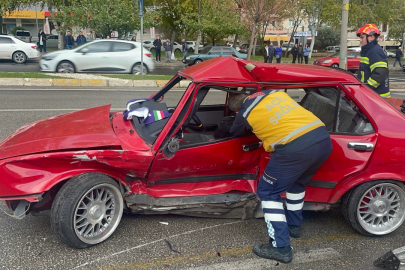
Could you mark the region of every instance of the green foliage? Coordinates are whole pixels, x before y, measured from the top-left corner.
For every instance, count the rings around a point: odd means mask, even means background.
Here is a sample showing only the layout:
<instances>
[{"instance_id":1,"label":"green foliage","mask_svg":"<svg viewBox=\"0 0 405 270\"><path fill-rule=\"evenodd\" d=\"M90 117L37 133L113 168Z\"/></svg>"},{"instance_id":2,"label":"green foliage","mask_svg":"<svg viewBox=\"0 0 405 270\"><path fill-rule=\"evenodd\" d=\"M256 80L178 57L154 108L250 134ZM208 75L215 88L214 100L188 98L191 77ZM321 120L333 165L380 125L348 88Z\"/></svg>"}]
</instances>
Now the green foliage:
<instances>
[{"instance_id":1,"label":"green foliage","mask_svg":"<svg viewBox=\"0 0 405 270\"><path fill-rule=\"evenodd\" d=\"M318 33L316 41L314 45L314 48L318 50L323 50L325 47L330 46L338 45L340 42L340 34L339 30L331 28L332 27L322 27L317 30Z\"/></svg>"},{"instance_id":2,"label":"green foliage","mask_svg":"<svg viewBox=\"0 0 405 270\"><path fill-rule=\"evenodd\" d=\"M18 26L14 27L11 31L11 32L15 37L17 30L27 30L23 27L21 26Z\"/></svg>"}]
</instances>

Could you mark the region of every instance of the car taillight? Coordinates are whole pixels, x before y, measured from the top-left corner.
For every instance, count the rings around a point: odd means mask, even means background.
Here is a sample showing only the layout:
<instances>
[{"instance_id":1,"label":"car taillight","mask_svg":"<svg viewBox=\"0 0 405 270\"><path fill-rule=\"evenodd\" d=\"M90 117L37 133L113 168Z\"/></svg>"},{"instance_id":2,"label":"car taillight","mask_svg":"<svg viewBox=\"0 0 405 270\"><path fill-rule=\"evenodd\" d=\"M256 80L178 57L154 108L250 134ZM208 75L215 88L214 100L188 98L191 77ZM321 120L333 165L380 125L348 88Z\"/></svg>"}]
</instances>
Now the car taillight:
<instances>
[{"instance_id":1,"label":"car taillight","mask_svg":"<svg viewBox=\"0 0 405 270\"><path fill-rule=\"evenodd\" d=\"M151 54L144 54L145 56L150 57L151 57Z\"/></svg>"},{"instance_id":2,"label":"car taillight","mask_svg":"<svg viewBox=\"0 0 405 270\"><path fill-rule=\"evenodd\" d=\"M36 45L31 45L31 48L36 49Z\"/></svg>"}]
</instances>

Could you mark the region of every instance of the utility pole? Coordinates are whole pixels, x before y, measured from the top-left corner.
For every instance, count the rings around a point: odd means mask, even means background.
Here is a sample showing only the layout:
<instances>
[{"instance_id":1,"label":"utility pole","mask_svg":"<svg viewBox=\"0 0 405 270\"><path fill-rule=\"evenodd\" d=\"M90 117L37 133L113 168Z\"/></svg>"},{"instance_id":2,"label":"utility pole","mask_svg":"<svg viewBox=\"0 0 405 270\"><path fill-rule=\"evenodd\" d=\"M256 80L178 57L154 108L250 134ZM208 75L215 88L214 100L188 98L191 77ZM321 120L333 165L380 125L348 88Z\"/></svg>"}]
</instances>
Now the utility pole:
<instances>
[{"instance_id":1,"label":"utility pole","mask_svg":"<svg viewBox=\"0 0 405 270\"><path fill-rule=\"evenodd\" d=\"M342 16L341 33L340 50L339 63L339 67L342 69L347 69L347 32L348 18L349 4L349 0L343 0L342 11Z\"/></svg>"},{"instance_id":2,"label":"utility pole","mask_svg":"<svg viewBox=\"0 0 405 270\"><path fill-rule=\"evenodd\" d=\"M143 67L144 69L143 60L143 0L139 0L139 14L141 21L141 78L143 78Z\"/></svg>"}]
</instances>

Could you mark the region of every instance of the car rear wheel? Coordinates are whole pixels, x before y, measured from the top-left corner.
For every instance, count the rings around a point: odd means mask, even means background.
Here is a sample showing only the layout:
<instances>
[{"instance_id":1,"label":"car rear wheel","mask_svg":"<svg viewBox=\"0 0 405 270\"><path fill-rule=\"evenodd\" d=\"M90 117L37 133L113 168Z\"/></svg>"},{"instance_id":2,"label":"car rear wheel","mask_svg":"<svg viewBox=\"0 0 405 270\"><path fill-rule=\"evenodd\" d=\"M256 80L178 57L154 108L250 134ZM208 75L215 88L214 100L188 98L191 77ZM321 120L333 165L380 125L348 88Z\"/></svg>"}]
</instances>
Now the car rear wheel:
<instances>
[{"instance_id":1,"label":"car rear wheel","mask_svg":"<svg viewBox=\"0 0 405 270\"><path fill-rule=\"evenodd\" d=\"M180 54L181 50L178 48L174 50L176 51L174 52L179 52Z\"/></svg>"},{"instance_id":2,"label":"car rear wheel","mask_svg":"<svg viewBox=\"0 0 405 270\"><path fill-rule=\"evenodd\" d=\"M196 64L203 62L203 60L201 59L197 59L193 62Z\"/></svg>"},{"instance_id":3,"label":"car rear wheel","mask_svg":"<svg viewBox=\"0 0 405 270\"><path fill-rule=\"evenodd\" d=\"M138 63L134 65L132 69L132 74L136 75L140 75L141 73L141 65L142 64ZM148 70L146 66L144 64L143 67L143 74L147 74L148 72Z\"/></svg>"},{"instance_id":4,"label":"car rear wheel","mask_svg":"<svg viewBox=\"0 0 405 270\"><path fill-rule=\"evenodd\" d=\"M51 214L51 225L58 238L64 243L75 248L86 248L101 243L111 236L116 229L121 219L123 211L123 198L118 185L115 181L106 175L95 173L87 173L72 178L58 192L52 205Z\"/></svg>"},{"instance_id":5,"label":"car rear wheel","mask_svg":"<svg viewBox=\"0 0 405 270\"><path fill-rule=\"evenodd\" d=\"M14 52L12 58L14 62L18 64L22 64L26 62L27 58L26 54L24 52L18 51L16 52Z\"/></svg>"},{"instance_id":6,"label":"car rear wheel","mask_svg":"<svg viewBox=\"0 0 405 270\"><path fill-rule=\"evenodd\" d=\"M334 68L338 68L340 66L337 64L332 64L331 67Z\"/></svg>"},{"instance_id":7,"label":"car rear wheel","mask_svg":"<svg viewBox=\"0 0 405 270\"><path fill-rule=\"evenodd\" d=\"M394 231L401 226L405 218L405 193L403 184L392 181L384 181L374 181L362 184L351 191L343 198L343 214L345 218L356 231L366 236L385 235Z\"/></svg>"},{"instance_id":8,"label":"car rear wheel","mask_svg":"<svg viewBox=\"0 0 405 270\"><path fill-rule=\"evenodd\" d=\"M59 63L57 67L57 72L60 73L74 73L75 71L74 65L71 62L67 61L63 61Z\"/></svg>"}]
</instances>

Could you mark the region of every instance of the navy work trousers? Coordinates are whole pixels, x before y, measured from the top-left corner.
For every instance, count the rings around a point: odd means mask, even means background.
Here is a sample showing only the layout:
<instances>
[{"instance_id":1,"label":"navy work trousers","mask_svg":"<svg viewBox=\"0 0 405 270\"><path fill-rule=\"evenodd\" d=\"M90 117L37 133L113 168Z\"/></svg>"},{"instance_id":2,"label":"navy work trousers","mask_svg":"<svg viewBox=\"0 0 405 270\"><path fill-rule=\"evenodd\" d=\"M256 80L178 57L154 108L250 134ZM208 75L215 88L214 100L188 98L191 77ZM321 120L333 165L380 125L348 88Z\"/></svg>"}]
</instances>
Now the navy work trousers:
<instances>
[{"instance_id":1,"label":"navy work trousers","mask_svg":"<svg viewBox=\"0 0 405 270\"><path fill-rule=\"evenodd\" d=\"M257 187L257 194L261 201L265 220L267 225L269 236L273 239L272 244L276 247L284 247L290 245L288 226L301 226L302 222L302 211L306 187L306 184L316 172L319 168L328 158L332 150L331 138L327 138L308 147L303 150L290 154L281 154L276 151L272 153L271 158L266 167ZM286 212L279 195L286 191Z\"/></svg>"}]
</instances>

